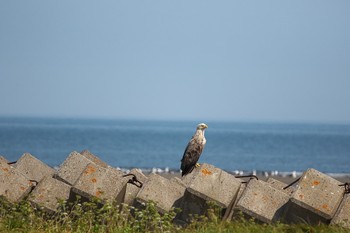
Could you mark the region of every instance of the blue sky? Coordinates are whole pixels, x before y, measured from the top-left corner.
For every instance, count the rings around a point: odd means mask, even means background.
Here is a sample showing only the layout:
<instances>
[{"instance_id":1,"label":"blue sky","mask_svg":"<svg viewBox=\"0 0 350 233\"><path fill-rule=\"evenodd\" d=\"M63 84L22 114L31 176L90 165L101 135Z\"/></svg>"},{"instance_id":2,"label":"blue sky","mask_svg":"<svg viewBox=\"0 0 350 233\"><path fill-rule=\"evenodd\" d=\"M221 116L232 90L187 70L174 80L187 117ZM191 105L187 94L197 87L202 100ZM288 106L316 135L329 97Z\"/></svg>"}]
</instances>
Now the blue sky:
<instances>
[{"instance_id":1,"label":"blue sky","mask_svg":"<svg viewBox=\"0 0 350 233\"><path fill-rule=\"evenodd\" d=\"M122 118L223 120L244 121L285 121L350 123L350 1L161 1L0 1L0 116L98 117Z\"/></svg>"}]
</instances>

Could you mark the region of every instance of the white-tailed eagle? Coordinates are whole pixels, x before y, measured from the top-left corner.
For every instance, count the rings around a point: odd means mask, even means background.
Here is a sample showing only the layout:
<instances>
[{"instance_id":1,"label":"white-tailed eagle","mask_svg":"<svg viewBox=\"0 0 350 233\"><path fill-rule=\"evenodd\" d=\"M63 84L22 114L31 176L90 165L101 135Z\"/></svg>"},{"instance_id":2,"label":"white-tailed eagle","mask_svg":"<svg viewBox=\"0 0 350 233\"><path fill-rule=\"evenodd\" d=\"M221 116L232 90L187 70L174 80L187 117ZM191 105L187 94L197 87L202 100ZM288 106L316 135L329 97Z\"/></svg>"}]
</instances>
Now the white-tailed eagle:
<instances>
[{"instance_id":1,"label":"white-tailed eagle","mask_svg":"<svg viewBox=\"0 0 350 233\"><path fill-rule=\"evenodd\" d=\"M185 150L182 158L181 163L182 176L183 176L192 172L192 171L196 165L203 150L204 146L206 142L205 135L204 137L205 129L209 127L204 123L200 123L199 125L198 123L197 129L195 133L189 142Z\"/></svg>"}]
</instances>

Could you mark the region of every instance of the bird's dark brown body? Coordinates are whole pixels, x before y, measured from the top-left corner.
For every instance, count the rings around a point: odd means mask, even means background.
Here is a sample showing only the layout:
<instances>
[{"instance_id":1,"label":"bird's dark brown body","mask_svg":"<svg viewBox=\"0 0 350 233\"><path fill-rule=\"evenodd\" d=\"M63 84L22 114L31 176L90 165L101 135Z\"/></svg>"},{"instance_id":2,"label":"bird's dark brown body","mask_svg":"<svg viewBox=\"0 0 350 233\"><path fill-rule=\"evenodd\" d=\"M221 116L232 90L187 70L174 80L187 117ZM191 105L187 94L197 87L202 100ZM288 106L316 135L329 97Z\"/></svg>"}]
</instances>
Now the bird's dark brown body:
<instances>
[{"instance_id":1,"label":"bird's dark brown body","mask_svg":"<svg viewBox=\"0 0 350 233\"><path fill-rule=\"evenodd\" d=\"M204 136L204 131L207 127L207 125L203 123L202 123L197 126L196 134L195 132L194 136L191 139L187 146L185 150L182 158L181 163L182 176L186 175L192 172L196 165L204 148L204 146L206 142L206 140Z\"/></svg>"}]
</instances>

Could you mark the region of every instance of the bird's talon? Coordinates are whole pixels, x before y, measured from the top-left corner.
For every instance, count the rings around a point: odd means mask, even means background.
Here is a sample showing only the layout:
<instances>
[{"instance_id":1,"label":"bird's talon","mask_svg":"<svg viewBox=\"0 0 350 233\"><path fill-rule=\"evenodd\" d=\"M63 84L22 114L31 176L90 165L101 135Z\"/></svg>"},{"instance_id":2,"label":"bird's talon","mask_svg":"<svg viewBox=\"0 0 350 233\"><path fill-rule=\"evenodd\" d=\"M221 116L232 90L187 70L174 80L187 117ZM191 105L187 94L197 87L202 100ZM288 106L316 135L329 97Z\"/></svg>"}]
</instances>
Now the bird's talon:
<instances>
[{"instance_id":1,"label":"bird's talon","mask_svg":"<svg viewBox=\"0 0 350 233\"><path fill-rule=\"evenodd\" d=\"M199 168L197 167L200 167L200 165L201 164L197 163L196 162L195 167Z\"/></svg>"}]
</instances>

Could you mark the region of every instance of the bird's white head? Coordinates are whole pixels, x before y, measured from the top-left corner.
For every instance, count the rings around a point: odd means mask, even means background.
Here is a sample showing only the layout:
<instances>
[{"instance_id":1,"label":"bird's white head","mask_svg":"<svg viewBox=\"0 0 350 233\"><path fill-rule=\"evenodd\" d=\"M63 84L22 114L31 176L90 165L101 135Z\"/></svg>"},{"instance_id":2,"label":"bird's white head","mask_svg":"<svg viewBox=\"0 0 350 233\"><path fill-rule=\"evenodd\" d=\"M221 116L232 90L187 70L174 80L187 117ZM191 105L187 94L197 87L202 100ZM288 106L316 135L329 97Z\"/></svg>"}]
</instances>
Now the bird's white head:
<instances>
[{"instance_id":1,"label":"bird's white head","mask_svg":"<svg viewBox=\"0 0 350 233\"><path fill-rule=\"evenodd\" d=\"M197 125L197 130L204 130L209 127L204 123L201 123Z\"/></svg>"}]
</instances>

